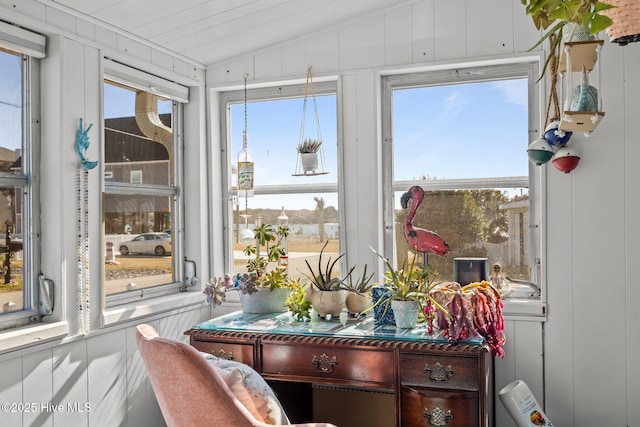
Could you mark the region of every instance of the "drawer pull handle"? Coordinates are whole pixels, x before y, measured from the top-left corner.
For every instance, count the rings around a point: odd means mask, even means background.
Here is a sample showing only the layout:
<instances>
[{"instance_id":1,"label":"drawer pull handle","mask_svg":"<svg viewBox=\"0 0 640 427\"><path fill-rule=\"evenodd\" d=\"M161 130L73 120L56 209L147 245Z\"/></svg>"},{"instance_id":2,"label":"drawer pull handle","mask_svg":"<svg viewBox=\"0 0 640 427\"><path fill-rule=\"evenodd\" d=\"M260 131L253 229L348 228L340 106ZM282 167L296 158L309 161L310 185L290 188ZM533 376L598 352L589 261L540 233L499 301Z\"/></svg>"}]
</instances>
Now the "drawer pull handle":
<instances>
[{"instance_id":1,"label":"drawer pull handle","mask_svg":"<svg viewBox=\"0 0 640 427\"><path fill-rule=\"evenodd\" d=\"M311 363L316 365L316 369L320 372L327 373L332 373L334 370L334 365L338 364L337 360L335 356L330 359L329 356L323 353L319 358L314 355Z\"/></svg>"},{"instance_id":2,"label":"drawer pull handle","mask_svg":"<svg viewBox=\"0 0 640 427\"><path fill-rule=\"evenodd\" d=\"M424 372L429 375L429 378L434 381L446 382L453 375L453 371L451 365L449 365L445 368L440 362L437 362L432 369L429 364L425 364Z\"/></svg>"},{"instance_id":3,"label":"drawer pull handle","mask_svg":"<svg viewBox=\"0 0 640 427\"><path fill-rule=\"evenodd\" d=\"M426 407L423 413L423 417L428 419L429 425L436 426L448 426L449 422L454 418L451 412L451 410L447 410L446 413L439 407L435 407L430 413Z\"/></svg>"},{"instance_id":4,"label":"drawer pull handle","mask_svg":"<svg viewBox=\"0 0 640 427\"><path fill-rule=\"evenodd\" d=\"M227 355L227 353L224 349L220 349L217 353L216 355L215 351L210 352L215 356L221 359L230 360L234 360L233 353L234 352L229 352Z\"/></svg>"}]
</instances>

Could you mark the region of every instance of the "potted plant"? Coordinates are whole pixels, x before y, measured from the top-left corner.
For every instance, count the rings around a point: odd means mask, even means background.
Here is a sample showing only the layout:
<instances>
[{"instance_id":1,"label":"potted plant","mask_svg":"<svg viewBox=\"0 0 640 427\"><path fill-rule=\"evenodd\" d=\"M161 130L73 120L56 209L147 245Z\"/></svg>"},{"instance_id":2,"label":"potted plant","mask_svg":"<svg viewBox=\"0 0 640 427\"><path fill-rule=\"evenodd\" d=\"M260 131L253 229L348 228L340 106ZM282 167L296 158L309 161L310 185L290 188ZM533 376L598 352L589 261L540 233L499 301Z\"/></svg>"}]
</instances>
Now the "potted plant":
<instances>
[{"instance_id":1,"label":"potted plant","mask_svg":"<svg viewBox=\"0 0 640 427\"><path fill-rule=\"evenodd\" d=\"M339 255L335 260L328 259L323 266L323 252L330 241L326 241L319 254L317 270L316 271L306 259L305 262L310 273L305 275L309 281L305 294L305 298L310 302L320 317L325 318L329 313L333 317L338 317L345 306L347 291L342 288L343 279L333 276L333 268L344 254Z\"/></svg>"},{"instance_id":2,"label":"potted plant","mask_svg":"<svg viewBox=\"0 0 640 427\"><path fill-rule=\"evenodd\" d=\"M256 245L249 245L244 249L244 253L249 256L247 263L247 273L237 275L235 287L239 290L243 311L251 313L285 312L287 309L284 303L291 290L291 281L288 277L286 267L276 266L269 270L270 264L278 262L286 253L282 243L289 233L288 227L279 227L276 231L271 224L262 224L254 229ZM260 247L266 247L266 256L261 256Z\"/></svg>"},{"instance_id":3,"label":"potted plant","mask_svg":"<svg viewBox=\"0 0 640 427\"><path fill-rule=\"evenodd\" d=\"M384 284L380 285L384 295L375 301L371 308L381 310L381 317L385 316L389 310L392 310L396 326L400 328L413 328L417 323L419 314L424 308L426 301L430 301L435 307L448 314L446 309L430 296L430 291L434 286L438 273L432 266L416 265L416 256L415 252L409 265L405 262L400 269L395 269L388 260L376 252L383 261L386 267Z\"/></svg>"},{"instance_id":4,"label":"potted plant","mask_svg":"<svg viewBox=\"0 0 640 427\"><path fill-rule=\"evenodd\" d=\"M354 267L350 270L342 284L342 288L348 291L345 301L345 305L349 314L356 315L365 311L371 304L372 299L371 292L373 285L371 281L374 275L374 272L367 276L367 265L365 264L362 274L358 276L354 276Z\"/></svg>"},{"instance_id":5,"label":"potted plant","mask_svg":"<svg viewBox=\"0 0 640 427\"><path fill-rule=\"evenodd\" d=\"M522 5L526 6L526 14L531 17L537 29L545 31L542 38L530 49L534 49L548 39L550 44L550 53L543 67L541 77L543 76L552 58L558 58L564 36L570 40L579 40L575 36L582 28L587 36L593 36L611 25L613 21L602 12L613 7L609 4L596 0L521 0Z\"/></svg>"},{"instance_id":6,"label":"potted plant","mask_svg":"<svg viewBox=\"0 0 640 427\"><path fill-rule=\"evenodd\" d=\"M322 144L322 140L318 139L305 138L302 142L298 144L297 148L297 152L299 153L302 164L303 171L306 173L308 172L315 173L316 170L318 170L318 152Z\"/></svg>"},{"instance_id":7,"label":"potted plant","mask_svg":"<svg viewBox=\"0 0 640 427\"><path fill-rule=\"evenodd\" d=\"M290 283L291 291L285 301L285 305L295 320L302 321L310 320L310 312L312 307L310 302L306 300L305 296L307 287L298 280L292 281Z\"/></svg>"}]
</instances>

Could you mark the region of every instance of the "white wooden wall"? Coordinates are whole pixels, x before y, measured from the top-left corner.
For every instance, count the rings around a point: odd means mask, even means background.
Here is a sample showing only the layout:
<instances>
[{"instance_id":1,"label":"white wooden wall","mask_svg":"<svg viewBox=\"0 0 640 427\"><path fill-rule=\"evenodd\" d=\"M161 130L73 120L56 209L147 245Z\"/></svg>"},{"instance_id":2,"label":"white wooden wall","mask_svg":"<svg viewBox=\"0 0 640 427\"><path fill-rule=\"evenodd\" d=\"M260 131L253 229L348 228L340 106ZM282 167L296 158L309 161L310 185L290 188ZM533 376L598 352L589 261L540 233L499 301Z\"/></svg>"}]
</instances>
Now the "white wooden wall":
<instances>
[{"instance_id":1,"label":"white wooden wall","mask_svg":"<svg viewBox=\"0 0 640 427\"><path fill-rule=\"evenodd\" d=\"M639 426L640 373L634 366L640 344L640 317L633 301L640 293L634 283L640 251L634 244L640 236L640 193L638 186L640 172L633 166L638 154L638 113L640 109L640 78L635 71L640 65L640 43L622 47L610 44L604 33L605 45L602 54L602 99L606 116L597 131L589 138L576 133L570 143L583 156L579 168L570 174L561 174L550 165L546 166L547 240L548 322L544 323L510 317L507 322L506 359L496 361L496 391L517 378L528 384L556 426L606 425L615 426ZM245 72L256 83L282 82L303 77L307 66L312 66L315 76L337 76L339 83L339 109L340 137L344 146L344 199L340 209L346 212L346 247L351 263L374 262L367 248L378 244L381 228L379 74L421 69L425 67L523 55L540 38L520 3L512 0L467 1L422 0L387 12L363 17L360 21L315 34L221 64L207 66L207 84L214 92L239 82ZM497 426L514 426L496 395Z\"/></svg>"},{"instance_id":2,"label":"white wooden wall","mask_svg":"<svg viewBox=\"0 0 640 427\"><path fill-rule=\"evenodd\" d=\"M208 178L207 157L204 77L204 67L162 50L29 0L17 2L0 0L0 18L47 34L47 58L42 61L42 175L47 177L41 184L43 273L54 281L56 288L55 313L45 318L47 323L68 321L69 334L57 340L10 352L0 350L0 402L28 405L26 410L0 412L0 426L160 426L164 423L135 344L135 325L146 322L156 327L161 335L183 340L187 339L183 334L190 326L210 318L212 314L208 306L197 303L187 308L168 310L162 313L122 322L102 329L100 284L102 256L99 237L102 233L100 220L101 196L99 172L89 173L89 234L91 238L91 333L86 336L81 333L76 298L76 176L78 160L73 147L80 117L94 125L90 137L89 158L100 160L102 57L107 56L176 81L190 88L190 103L186 108L184 140L188 148L183 152L191 174L185 177L185 200L189 208L184 214L187 226L184 230L187 242L184 255L196 261L201 284L209 277L209 215ZM90 405L90 412L71 411L67 404ZM49 405L62 405L62 410L54 411ZM215 312L224 313L230 306Z\"/></svg>"},{"instance_id":3,"label":"white wooden wall","mask_svg":"<svg viewBox=\"0 0 640 427\"><path fill-rule=\"evenodd\" d=\"M576 134L570 142L583 156L579 168L567 176L546 165L548 319L547 323L507 319L507 358L496 361L496 391L516 378L526 381L556 426L640 426L640 372L635 363L640 350L640 318L635 302L640 296L636 283L640 235L640 170L634 166L640 152L638 113L640 109L640 43L621 47L605 43L602 56L602 97L606 117L590 139ZM509 0L420 0L410 5L372 15L343 27L337 27L224 63L210 65L206 71L207 96L214 101L216 91L240 84L244 73L250 73L250 83L303 82L307 66L312 65L315 76L338 76L339 120L343 151L345 197L341 206L346 216L345 244L351 263L375 263L368 246L379 246L381 225L379 73L422 69L427 66L523 55L538 37L520 2ZM133 322L93 332L88 338L78 336L55 346L45 344L0 357L0 401L19 402L75 401L92 403L92 413L82 415L65 413L1 414L2 425L78 425L131 426L160 425L161 418L133 344ZM73 138L78 115L99 123L99 106L94 85L101 80L96 62L102 49L134 65L172 71L198 87L205 81L200 67L168 53L28 0L0 0L1 16L63 36L49 39L58 65L46 70L58 88L50 88L44 103L47 132L43 139L49 146L43 173L69 168L65 145ZM205 119L210 125L210 152L204 145L187 155L187 169L199 171L187 177L198 190L188 195L187 234L189 257L197 257L202 280L222 266L222 196L216 169L220 165L216 102L204 107L204 93L196 89L196 121L186 129L195 145L206 137ZM42 265L56 274L56 283L67 283L74 261L72 212L71 175L63 173L42 192L45 199L59 198L60 208L52 214L57 228L43 224L43 247L66 254L67 258ZM178 337L191 325L212 316L207 308L163 313L148 320L165 336ZM498 427L514 425L496 398ZM208 177L212 197L208 195L198 175ZM99 281L98 269L90 271L93 283ZM92 219L91 228L99 232L99 219Z\"/></svg>"}]
</instances>

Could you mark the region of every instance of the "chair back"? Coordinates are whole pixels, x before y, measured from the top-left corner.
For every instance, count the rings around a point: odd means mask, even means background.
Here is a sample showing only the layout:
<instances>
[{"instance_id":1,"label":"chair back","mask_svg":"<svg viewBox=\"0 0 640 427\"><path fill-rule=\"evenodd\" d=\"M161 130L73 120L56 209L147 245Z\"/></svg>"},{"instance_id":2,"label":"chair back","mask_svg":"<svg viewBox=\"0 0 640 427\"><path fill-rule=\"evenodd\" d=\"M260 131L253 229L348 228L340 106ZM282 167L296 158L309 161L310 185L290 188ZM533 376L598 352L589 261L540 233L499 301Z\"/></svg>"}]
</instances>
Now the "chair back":
<instances>
[{"instance_id":1,"label":"chair back","mask_svg":"<svg viewBox=\"0 0 640 427\"><path fill-rule=\"evenodd\" d=\"M196 349L184 342L160 337L151 325L138 325L136 339L138 348L147 370L155 394L165 420L169 427L213 426L218 427L227 426L232 427L261 426L265 424L258 421L244 408L214 369Z\"/></svg>"}]
</instances>

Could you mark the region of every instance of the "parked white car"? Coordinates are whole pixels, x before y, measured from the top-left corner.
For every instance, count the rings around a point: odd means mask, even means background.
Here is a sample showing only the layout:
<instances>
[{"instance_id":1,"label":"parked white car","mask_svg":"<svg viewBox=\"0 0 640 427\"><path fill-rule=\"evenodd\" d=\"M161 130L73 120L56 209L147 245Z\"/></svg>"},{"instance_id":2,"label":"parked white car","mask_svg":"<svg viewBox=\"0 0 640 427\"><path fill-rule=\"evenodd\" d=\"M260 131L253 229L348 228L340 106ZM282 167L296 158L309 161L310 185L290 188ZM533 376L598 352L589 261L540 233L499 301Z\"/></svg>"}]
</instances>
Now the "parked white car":
<instances>
[{"instance_id":1,"label":"parked white car","mask_svg":"<svg viewBox=\"0 0 640 427\"><path fill-rule=\"evenodd\" d=\"M124 256L135 253L138 254L150 254L160 256L165 256L166 254L171 252L171 234L160 232L153 233L144 233L139 235L133 239L128 241L122 242L119 247L120 254Z\"/></svg>"}]
</instances>

